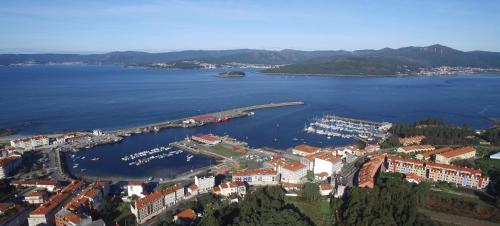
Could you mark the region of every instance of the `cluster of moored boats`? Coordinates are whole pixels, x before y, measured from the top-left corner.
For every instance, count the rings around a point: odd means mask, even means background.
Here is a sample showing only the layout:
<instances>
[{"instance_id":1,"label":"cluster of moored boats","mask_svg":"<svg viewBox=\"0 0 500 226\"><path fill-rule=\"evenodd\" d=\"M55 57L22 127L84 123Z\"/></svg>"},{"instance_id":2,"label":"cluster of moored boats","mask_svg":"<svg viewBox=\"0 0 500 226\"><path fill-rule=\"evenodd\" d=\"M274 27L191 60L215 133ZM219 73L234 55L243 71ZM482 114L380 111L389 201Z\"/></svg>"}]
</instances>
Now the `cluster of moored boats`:
<instances>
[{"instance_id":1,"label":"cluster of moored boats","mask_svg":"<svg viewBox=\"0 0 500 226\"><path fill-rule=\"evenodd\" d=\"M173 156L184 152L181 150L170 150L173 148L169 147L158 147L153 149L149 150L142 151L128 155L123 156L121 159L122 161L129 162L128 165L131 166L138 166L146 164L153 160L158 159L162 159ZM191 155L187 155L187 157L186 161L189 161L195 156Z\"/></svg>"},{"instance_id":2,"label":"cluster of moored boats","mask_svg":"<svg viewBox=\"0 0 500 226\"><path fill-rule=\"evenodd\" d=\"M331 137L352 138L358 137L370 141L374 139L374 136L376 136L380 133L377 127L371 124L367 124L359 122L354 122L346 120L327 118L320 118L322 119L317 119L304 128L304 131L311 133L315 133L321 135L326 135L330 139Z\"/></svg>"}]
</instances>

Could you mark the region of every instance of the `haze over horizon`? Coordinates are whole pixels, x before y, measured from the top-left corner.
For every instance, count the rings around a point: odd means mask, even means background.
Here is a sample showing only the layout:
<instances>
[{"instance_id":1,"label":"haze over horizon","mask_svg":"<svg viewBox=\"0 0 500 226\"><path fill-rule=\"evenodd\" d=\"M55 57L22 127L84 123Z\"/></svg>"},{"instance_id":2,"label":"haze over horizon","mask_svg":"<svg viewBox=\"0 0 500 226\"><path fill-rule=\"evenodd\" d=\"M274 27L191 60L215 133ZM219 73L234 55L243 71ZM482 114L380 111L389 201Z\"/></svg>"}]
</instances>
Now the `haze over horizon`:
<instances>
[{"instance_id":1,"label":"haze over horizon","mask_svg":"<svg viewBox=\"0 0 500 226\"><path fill-rule=\"evenodd\" d=\"M411 46L426 46L438 44L465 51L479 50L500 52L500 30L495 28L500 27L500 2L490 1L383 1L362 1L357 3L334 1L316 1L304 3L297 1L275 1L271 2L243 1L160 1L76 1L70 2L62 1L42 2L20 0L22 1L1 1L0 6L0 25L3 30L0 39L0 53L102 53L114 51L131 51L164 52L191 50L259 49L274 50L291 49L302 50L348 50L392 48Z\"/></svg>"}]
</instances>

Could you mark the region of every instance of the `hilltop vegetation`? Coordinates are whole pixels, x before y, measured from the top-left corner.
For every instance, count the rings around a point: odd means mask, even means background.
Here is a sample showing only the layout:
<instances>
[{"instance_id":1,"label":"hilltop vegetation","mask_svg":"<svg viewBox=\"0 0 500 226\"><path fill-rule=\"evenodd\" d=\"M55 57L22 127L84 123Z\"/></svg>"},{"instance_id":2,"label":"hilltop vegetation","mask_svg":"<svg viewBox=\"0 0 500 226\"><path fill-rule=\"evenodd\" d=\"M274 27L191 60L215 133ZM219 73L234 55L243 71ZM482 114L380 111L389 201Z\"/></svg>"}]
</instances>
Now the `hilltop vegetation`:
<instances>
[{"instance_id":1,"label":"hilltop vegetation","mask_svg":"<svg viewBox=\"0 0 500 226\"><path fill-rule=\"evenodd\" d=\"M405 75L417 72L422 68L430 68L443 66L462 67L474 67L490 69L500 69L500 53L495 52L475 51L466 52L439 45L433 45L425 47L407 47L396 49L387 48L378 50L338 51L309 51L287 50L275 51L246 49L214 51L187 51L160 53L152 53L131 51L84 55L80 54L0 54L0 65L24 64L28 63L37 64L60 63L109 64L131 65L136 66L169 65L168 68L187 69L203 68L201 64L221 65L234 63L243 64L282 65L281 67L264 70L264 73L318 74L325 75Z\"/></svg>"}]
</instances>

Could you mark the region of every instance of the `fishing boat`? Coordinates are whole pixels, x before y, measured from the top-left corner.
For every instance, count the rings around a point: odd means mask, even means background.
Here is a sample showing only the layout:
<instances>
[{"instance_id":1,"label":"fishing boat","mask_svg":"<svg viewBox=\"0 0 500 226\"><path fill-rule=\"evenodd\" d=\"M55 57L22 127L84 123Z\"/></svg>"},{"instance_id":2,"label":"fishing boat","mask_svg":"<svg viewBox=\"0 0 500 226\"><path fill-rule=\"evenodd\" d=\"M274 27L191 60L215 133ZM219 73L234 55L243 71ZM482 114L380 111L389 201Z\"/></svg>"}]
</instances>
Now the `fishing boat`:
<instances>
[{"instance_id":1,"label":"fishing boat","mask_svg":"<svg viewBox=\"0 0 500 226\"><path fill-rule=\"evenodd\" d=\"M187 156L186 162L187 161L188 162L195 156L190 154L188 155Z\"/></svg>"},{"instance_id":2,"label":"fishing boat","mask_svg":"<svg viewBox=\"0 0 500 226\"><path fill-rule=\"evenodd\" d=\"M97 161L101 159L99 157L95 157L90 160L95 161Z\"/></svg>"}]
</instances>

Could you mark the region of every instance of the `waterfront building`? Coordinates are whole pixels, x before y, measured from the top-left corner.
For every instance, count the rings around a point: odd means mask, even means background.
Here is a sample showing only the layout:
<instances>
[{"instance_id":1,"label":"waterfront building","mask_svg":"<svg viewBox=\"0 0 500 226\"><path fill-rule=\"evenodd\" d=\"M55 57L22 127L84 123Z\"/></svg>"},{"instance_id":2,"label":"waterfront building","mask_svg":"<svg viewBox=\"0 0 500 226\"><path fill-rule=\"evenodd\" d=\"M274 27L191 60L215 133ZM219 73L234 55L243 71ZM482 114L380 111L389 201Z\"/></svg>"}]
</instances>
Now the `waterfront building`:
<instances>
[{"instance_id":1,"label":"waterfront building","mask_svg":"<svg viewBox=\"0 0 500 226\"><path fill-rule=\"evenodd\" d=\"M232 181L230 182L226 182L214 187L213 189L213 193L221 196L228 197L234 194L241 196L244 196L246 193L246 187L243 181Z\"/></svg>"},{"instance_id":2,"label":"waterfront building","mask_svg":"<svg viewBox=\"0 0 500 226\"><path fill-rule=\"evenodd\" d=\"M194 183L197 187L197 193L200 194L206 193L210 192L215 185L215 178L214 176L210 176L198 178L196 175L195 178Z\"/></svg>"},{"instance_id":3,"label":"waterfront building","mask_svg":"<svg viewBox=\"0 0 500 226\"><path fill-rule=\"evenodd\" d=\"M162 191L156 191L141 198L136 200L131 206L131 212L136 216L137 223L141 224L154 217L161 213L165 209L174 205L178 202L184 199L184 188L181 184L177 184Z\"/></svg>"},{"instance_id":4,"label":"waterfront building","mask_svg":"<svg viewBox=\"0 0 500 226\"><path fill-rule=\"evenodd\" d=\"M46 136L35 136L31 137L23 138L12 140L10 142L11 147L16 148L21 148L26 150L30 150L43 146L49 145L49 138Z\"/></svg>"},{"instance_id":5,"label":"waterfront building","mask_svg":"<svg viewBox=\"0 0 500 226\"><path fill-rule=\"evenodd\" d=\"M456 185L478 189L483 189L489 184L489 178L483 175L480 170L471 168L454 166L446 164L424 162L416 159L411 159L392 156L387 157L388 166L387 170L390 172L395 172L405 174L413 174L423 179L434 181L438 181L456 184Z\"/></svg>"},{"instance_id":6,"label":"waterfront building","mask_svg":"<svg viewBox=\"0 0 500 226\"><path fill-rule=\"evenodd\" d=\"M39 204L44 203L47 199L49 195L46 190L35 190L25 195L24 198L25 201L31 204Z\"/></svg>"},{"instance_id":7,"label":"waterfront building","mask_svg":"<svg viewBox=\"0 0 500 226\"><path fill-rule=\"evenodd\" d=\"M375 184L375 176L380 169L385 159L385 154L383 154L372 157L368 162L364 163L358 174L358 186L360 187L369 188L373 188Z\"/></svg>"},{"instance_id":8,"label":"waterfront building","mask_svg":"<svg viewBox=\"0 0 500 226\"><path fill-rule=\"evenodd\" d=\"M448 147L445 147L437 149L431 151L420 153L419 152L416 156L417 159L422 160L428 161L435 157L436 154L438 154L446 152L453 150L452 148Z\"/></svg>"},{"instance_id":9,"label":"waterfront building","mask_svg":"<svg viewBox=\"0 0 500 226\"><path fill-rule=\"evenodd\" d=\"M311 145L307 145L301 144L303 145L299 145L292 148L292 154L298 155L300 156L304 156L315 153L321 150L320 149L319 147L309 146Z\"/></svg>"},{"instance_id":10,"label":"waterfront building","mask_svg":"<svg viewBox=\"0 0 500 226\"><path fill-rule=\"evenodd\" d=\"M275 185L279 183L279 178L278 173L277 171L273 169L264 168L260 168L258 169L244 170L238 171L234 171L232 174L232 181L239 182L246 182L250 185Z\"/></svg>"},{"instance_id":11,"label":"waterfront building","mask_svg":"<svg viewBox=\"0 0 500 226\"><path fill-rule=\"evenodd\" d=\"M281 182L294 183L304 183L303 179L306 177L307 173L307 166L298 162L290 162L280 167L279 172L281 176L280 180Z\"/></svg>"},{"instance_id":12,"label":"waterfront building","mask_svg":"<svg viewBox=\"0 0 500 226\"><path fill-rule=\"evenodd\" d=\"M221 142L221 138L217 136L209 134L194 134L196 135L192 135L191 139L198 142L205 144L213 145L217 144Z\"/></svg>"},{"instance_id":13,"label":"waterfront building","mask_svg":"<svg viewBox=\"0 0 500 226\"><path fill-rule=\"evenodd\" d=\"M467 159L475 157L476 153L476 149L470 146L466 146L468 147L463 147L452 150L447 152L436 154L435 159L436 162L439 163L450 164L451 161L462 159Z\"/></svg>"},{"instance_id":14,"label":"waterfront building","mask_svg":"<svg viewBox=\"0 0 500 226\"><path fill-rule=\"evenodd\" d=\"M412 137L399 138L399 143L403 145L403 146L414 145L420 145L421 143L425 138L425 136L410 136Z\"/></svg>"},{"instance_id":15,"label":"waterfront building","mask_svg":"<svg viewBox=\"0 0 500 226\"><path fill-rule=\"evenodd\" d=\"M13 171L14 171L20 166L21 162L21 158L17 156L13 156L9 157L1 157L0 160L0 179L2 179L10 176Z\"/></svg>"},{"instance_id":16,"label":"waterfront building","mask_svg":"<svg viewBox=\"0 0 500 226\"><path fill-rule=\"evenodd\" d=\"M130 197L134 196L135 195L141 198L144 197L144 189L143 185L144 185L142 181L129 181L127 185L127 196Z\"/></svg>"},{"instance_id":17,"label":"waterfront building","mask_svg":"<svg viewBox=\"0 0 500 226\"><path fill-rule=\"evenodd\" d=\"M341 156L334 156L332 152L327 154L319 155L320 156L315 156L313 173L315 174L319 174L320 173L325 172L330 176L335 173L339 172L343 165L342 161L340 157Z\"/></svg>"},{"instance_id":18,"label":"waterfront building","mask_svg":"<svg viewBox=\"0 0 500 226\"><path fill-rule=\"evenodd\" d=\"M435 149L432 145L414 145L412 146L407 146L399 147L397 150L397 152L408 153L422 152L427 151L431 151Z\"/></svg>"}]
</instances>

